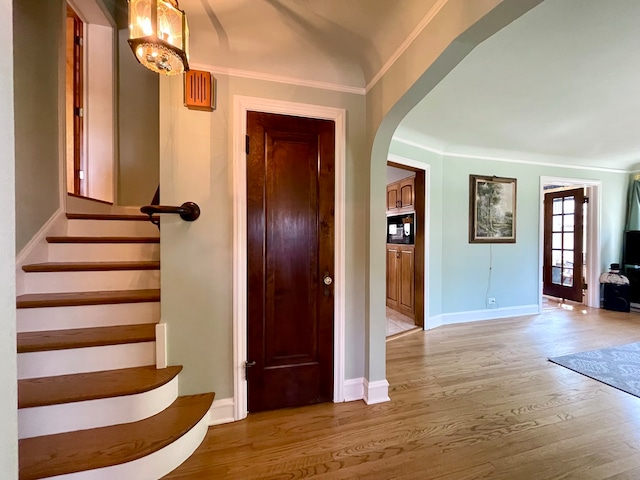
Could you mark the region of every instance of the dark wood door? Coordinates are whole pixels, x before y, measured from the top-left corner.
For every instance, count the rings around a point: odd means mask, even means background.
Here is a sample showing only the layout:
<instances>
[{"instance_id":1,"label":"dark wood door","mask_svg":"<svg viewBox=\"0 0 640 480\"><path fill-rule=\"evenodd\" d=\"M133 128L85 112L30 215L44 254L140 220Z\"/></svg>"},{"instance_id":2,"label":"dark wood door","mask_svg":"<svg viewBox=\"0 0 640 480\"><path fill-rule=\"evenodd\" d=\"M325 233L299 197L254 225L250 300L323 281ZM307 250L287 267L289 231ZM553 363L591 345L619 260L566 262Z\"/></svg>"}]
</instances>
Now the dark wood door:
<instances>
[{"instance_id":1,"label":"dark wood door","mask_svg":"<svg viewBox=\"0 0 640 480\"><path fill-rule=\"evenodd\" d=\"M312 119L254 112L248 112L247 125L249 147L247 161L248 363L256 363L247 369L248 391L248 411L253 412L330 401L333 395L333 318L334 306L332 281L334 273L334 171L335 127L332 121Z\"/></svg>"},{"instance_id":2,"label":"dark wood door","mask_svg":"<svg viewBox=\"0 0 640 480\"><path fill-rule=\"evenodd\" d=\"M543 293L555 297L579 302L583 302L583 215L584 193L583 188L546 193L544 199L544 251L543 274Z\"/></svg>"}]
</instances>

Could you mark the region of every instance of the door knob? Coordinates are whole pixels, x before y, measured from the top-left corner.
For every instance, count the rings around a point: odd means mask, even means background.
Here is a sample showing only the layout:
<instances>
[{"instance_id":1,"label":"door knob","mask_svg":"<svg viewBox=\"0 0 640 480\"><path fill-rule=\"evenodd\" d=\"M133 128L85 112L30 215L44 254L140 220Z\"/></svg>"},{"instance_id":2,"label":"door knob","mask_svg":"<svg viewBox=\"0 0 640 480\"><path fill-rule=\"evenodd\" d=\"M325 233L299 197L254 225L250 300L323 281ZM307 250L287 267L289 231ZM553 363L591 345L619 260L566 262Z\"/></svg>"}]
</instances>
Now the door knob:
<instances>
[{"instance_id":1,"label":"door knob","mask_svg":"<svg viewBox=\"0 0 640 480\"><path fill-rule=\"evenodd\" d=\"M330 295L329 286L332 285L333 281L332 277L329 274L329 272L325 272L323 277L324 289L324 293L325 297Z\"/></svg>"}]
</instances>

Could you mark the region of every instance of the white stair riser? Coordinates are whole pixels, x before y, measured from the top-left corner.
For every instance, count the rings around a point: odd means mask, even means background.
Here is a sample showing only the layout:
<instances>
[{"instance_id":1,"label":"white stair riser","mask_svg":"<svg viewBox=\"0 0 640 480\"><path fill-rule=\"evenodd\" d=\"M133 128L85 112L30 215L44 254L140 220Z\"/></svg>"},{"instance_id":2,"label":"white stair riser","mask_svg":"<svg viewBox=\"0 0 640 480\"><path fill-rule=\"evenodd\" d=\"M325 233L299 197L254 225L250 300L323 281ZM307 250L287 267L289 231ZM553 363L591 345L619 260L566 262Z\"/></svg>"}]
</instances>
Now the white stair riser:
<instances>
[{"instance_id":1,"label":"white stair riser","mask_svg":"<svg viewBox=\"0 0 640 480\"><path fill-rule=\"evenodd\" d=\"M132 243L126 244L65 244L57 243L48 245L50 262L80 262L103 261L136 261L159 260L160 252L160 248L159 244L136 244Z\"/></svg>"},{"instance_id":2,"label":"white stair riser","mask_svg":"<svg viewBox=\"0 0 640 480\"><path fill-rule=\"evenodd\" d=\"M139 343L80 348L40 352L19 353L17 360L18 379L33 378L116 369L155 365L155 342L145 342Z\"/></svg>"},{"instance_id":3,"label":"white stair riser","mask_svg":"<svg viewBox=\"0 0 640 480\"><path fill-rule=\"evenodd\" d=\"M159 413L173 403L178 394L178 377L176 376L170 382L151 391L130 395L55 405L18 409L18 420L19 438L27 438L119 424L138 421Z\"/></svg>"},{"instance_id":4,"label":"white stair riser","mask_svg":"<svg viewBox=\"0 0 640 480\"><path fill-rule=\"evenodd\" d=\"M28 272L25 276L24 286L26 294L35 293L56 293L86 291L105 291L122 290L155 289L160 287L160 270L125 270L123 271L96 271L58 272Z\"/></svg>"},{"instance_id":5,"label":"white stair riser","mask_svg":"<svg viewBox=\"0 0 640 480\"><path fill-rule=\"evenodd\" d=\"M104 305L95 305L60 307L52 307L17 309L16 313L17 319L16 323L18 332L41 331L99 327L123 325L157 323L160 318L160 302L145 302L143 303L131 303Z\"/></svg>"},{"instance_id":6,"label":"white stair riser","mask_svg":"<svg viewBox=\"0 0 640 480\"><path fill-rule=\"evenodd\" d=\"M149 455L133 461L108 467L57 476L56 479L75 480L102 480L125 479L154 479L161 478L175 469L191 456L204 439L207 433L207 414L194 427L173 443Z\"/></svg>"},{"instance_id":7,"label":"white stair riser","mask_svg":"<svg viewBox=\"0 0 640 480\"><path fill-rule=\"evenodd\" d=\"M156 237L160 234L157 226L148 221L99 220L84 220L70 219L67 225L67 234L70 236L152 236Z\"/></svg>"}]
</instances>

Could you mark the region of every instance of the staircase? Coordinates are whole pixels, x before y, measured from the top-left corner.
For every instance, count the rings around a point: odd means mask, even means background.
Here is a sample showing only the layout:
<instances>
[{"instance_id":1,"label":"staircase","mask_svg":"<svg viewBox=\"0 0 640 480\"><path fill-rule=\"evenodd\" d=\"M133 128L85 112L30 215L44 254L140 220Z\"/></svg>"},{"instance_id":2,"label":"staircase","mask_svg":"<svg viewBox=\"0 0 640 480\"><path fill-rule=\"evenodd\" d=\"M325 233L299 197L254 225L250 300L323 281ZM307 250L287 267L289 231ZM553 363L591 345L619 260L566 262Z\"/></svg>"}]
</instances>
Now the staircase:
<instances>
[{"instance_id":1,"label":"staircase","mask_svg":"<svg viewBox=\"0 0 640 480\"><path fill-rule=\"evenodd\" d=\"M104 213L96 214L69 214L67 218L67 235L47 237L48 261L23 266L25 293L17 297L18 410L20 479L29 480L63 475L67 478L98 479L158 479L177 467L194 451L206 434L213 393L178 397L178 376L181 366L156 369L156 326L160 317L159 238L157 228L142 215Z\"/></svg>"}]
</instances>

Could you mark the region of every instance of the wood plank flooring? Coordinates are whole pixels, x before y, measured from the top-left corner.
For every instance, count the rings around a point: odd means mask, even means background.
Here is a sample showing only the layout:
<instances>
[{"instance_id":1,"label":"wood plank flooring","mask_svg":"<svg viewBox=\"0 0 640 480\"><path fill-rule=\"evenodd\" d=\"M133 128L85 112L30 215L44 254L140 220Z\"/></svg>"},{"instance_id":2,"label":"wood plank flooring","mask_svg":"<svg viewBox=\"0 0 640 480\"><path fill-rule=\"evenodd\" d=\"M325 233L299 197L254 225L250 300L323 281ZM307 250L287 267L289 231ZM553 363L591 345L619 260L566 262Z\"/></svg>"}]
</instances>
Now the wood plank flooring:
<instances>
[{"instance_id":1,"label":"wood plank flooring","mask_svg":"<svg viewBox=\"0 0 640 480\"><path fill-rule=\"evenodd\" d=\"M192 457L165 479L287 479L308 478L337 479L418 479L459 480L482 479L534 480L553 479L640 479L640 399L547 361L547 357L640 341L640 314L619 313L573 306L573 310L562 308L548 309L539 315L446 326L425 332L419 332L387 343L387 378L390 383L390 402L369 406L360 401L338 404L329 403L301 408L252 414L244 421L211 427L205 440Z\"/></svg>"}]
</instances>

